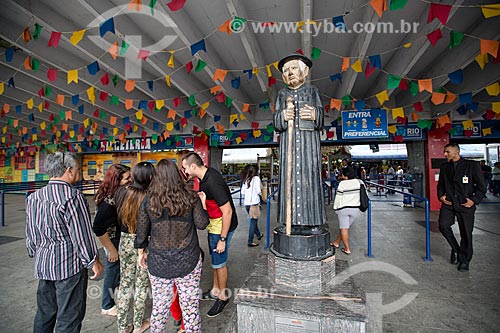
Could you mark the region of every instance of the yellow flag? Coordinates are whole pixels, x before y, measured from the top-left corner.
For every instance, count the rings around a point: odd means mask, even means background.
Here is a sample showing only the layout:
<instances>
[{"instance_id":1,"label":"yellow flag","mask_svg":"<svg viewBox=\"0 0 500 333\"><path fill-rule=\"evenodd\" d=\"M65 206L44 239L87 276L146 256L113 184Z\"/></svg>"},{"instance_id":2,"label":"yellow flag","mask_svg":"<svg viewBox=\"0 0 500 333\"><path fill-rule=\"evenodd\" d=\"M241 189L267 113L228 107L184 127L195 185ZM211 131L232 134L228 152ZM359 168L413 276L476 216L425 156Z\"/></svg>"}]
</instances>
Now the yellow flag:
<instances>
[{"instance_id":1,"label":"yellow flag","mask_svg":"<svg viewBox=\"0 0 500 333\"><path fill-rule=\"evenodd\" d=\"M270 65L266 65L267 76L270 77L272 76L272 71L271 73Z\"/></svg>"},{"instance_id":2,"label":"yellow flag","mask_svg":"<svg viewBox=\"0 0 500 333\"><path fill-rule=\"evenodd\" d=\"M30 98L30 99L26 101L26 102L28 109L32 109L34 105L34 101L33 98Z\"/></svg>"},{"instance_id":3,"label":"yellow flag","mask_svg":"<svg viewBox=\"0 0 500 333\"><path fill-rule=\"evenodd\" d=\"M256 139L257 138L261 136L261 130L255 130L253 131L253 135Z\"/></svg>"},{"instance_id":4,"label":"yellow flag","mask_svg":"<svg viewBox=\"0 0 500 333\"><path fill-rule=\"evenodd\" d=\"M252 72L254 75L258 75L259 71L259 68L255 67L257 68L253 68L252 71Z\"/></svg>"},{"instance_id":5,"label":"yellow flag","mask_svg":"<svg viewBox=\"0 0 500 333\"><path fill-rule=\"evenodd\" d=\"M465 130L470 129L472 129L474 126L473 121L469 119L470 120L466 120L462 122L463 127Z\"/></svg>"},{"instance_id":6,"label":"yellow flag","mask_svg":"<svg viewBox=\"0 0 500 333\"><path fill-rule=\"evenodd\" d=\"M207 109L209 107L210 103L208 102L207 102L201 105L202 110L203 109Z\"/></svg>"},{"instance_id":7,"label":"yellow flag","mask_svg":"<svg viewBox=\"0 0 500 333\"><path fill-rule=\"evenodd\" d=\"M233 114L231 115L230 116L230 121L228 122L233 123L234 120L238 120L238 114Z\"/></svg>"},{"instance_id":8,"label":"yellow flag","mask_svg":"<svg viewBox=\"0 0 500 333\"><path fill-rule=\"evenodd\" d=\"M491 129L492 128L483 128L482 130L482 134L483 136L490 135L492 134Z\"/></svg>"},{"instance_id":9,"label":"yellow flag","mask_svg":"<svg viewBox=\"0 0 500 333\"><path fill-rule=\"evenodd\" d=\"M85 128L89 126L89 118L86 118L84 121L84 126Z\"/></svg>"},{"instance_id":10,"label":"yellow flag","mask_svg":"<svg viewBox=\"0 0 500 333\"><path fill-rule=\"evenodd\" d=\"M32 136L32 140L35 141L37 141L37 134L33 134Z\"/></svg>"},{"instance_id":11,"label":"yellow flag","mask_svg":"<svg viewBox=\"0 0 500 333\"><path fill-rule=\"evenodd\" d=\"M500 113L500 102L493 102L492 105L492 110L496 113Z\"/></svg>"},{"instance_id":12,"label":"yellow flag","mask_svg":"<svg viewBox=\"0 0 500 333\"><path fill-rule=\"evenodd\" d=\"M479 54L479 55L475 57L475 61L477 62L481 69L482 70L483 70L486 63L488 63L488 55L487 53L485 54Z\"/></svg>"},{"instance_id":13,"label":"yellow flag","mask_svg":"<svg viewBox=\"0 0 500 333\"><path fill-rule=\"evenodd\" d=\"M413 43L407 43L403 45L405 48L410 48L412 44Z\"/></svg>"},{"instance_id":14,"label":"yellow flag","mask_svg":"<svg viewBox=\"0 0 500 333\"><path fill-rule=\"evenodd\" d=\"M41 101L38 106L39 112L42 112L43 110L43 105Z\"/></svg>"},{"instance_id":15,"label":"yellow flag","mask_svg":"<svg viewBox=\"0 0 500 333\"><path fill-rule=\"evenodd\" d=\"M243 114L241 114L240 117L241 120L246 120L246 116Z\"/></svg>"},{"instance_id":16,"label":"yellow flag","mask_svg":"<svg viewBox=\"0 0 500 333\"><path fill-rule=\"evenodd\" d=\"M396 133L397 131L397 126L395 125L392 125L388 126L388 131L392 134Z\"/></svg>"},{"instance_id":17,"label":"yellow flag","mask_svg":"<svg viewBox=\"0 0 500 333\"><path fill-rule=\"evenodd\" d=\"M46 128L46 123L45 122L41 122L40 125L41 130L45 130Z\"/></svg>"},{"instance_id":18,"label":"yellow flag","mask_svg":"<svg viewBox=\"0 0 500 333\"><path fill-rule=\"evenodd\" d=\"M491 5L486 5L480 7L485 18L489 18L500 15L500 4L489 4Z\"/></svg>"},{"instance_id":19,"label":"yellow flag","mask_svg":"<svg viewBox=\"0 0 500 333\"><path fill-rule=\"evenodd\" d=\"M113 128L113 135L116 136L118 134L119 130L118 128Z\"/></svg>"},{"instance_id":20,"label":"yellow flag","mask_svg":"<svg viewBox=\"0 0 500 333\"><path fill-rule=\"evenodd\" d=\"M69 70L67 73L67 84L71 84L69 83L74 82L77 84L78 84L78 70L76 69L74 70Z\"/></svg>"},{"instance_id":21,"label":"yellow flag","mask_svg":"<svg viewBox=\"0 0 500 333\"><path fill-rule=\"evenodd\" d=\"M273 65L277 72L278 71L279 71L278 65L279 61L277 61L273 63Z\"/></svg>"},{"instance_id":22,"label":"yellow flag","mask_svg":"<svg viewBox=\"0 0 500 333\"><path fill-rule=\"evenodd\" d=\"M155 103L156 110L157 108L158 110L162 108L164 105L164 99L159 99L161 100L156 100Z\"/></svg>"},{"instance_id":23,"label":"yellow flag","mask_svg":"<svg viewBox=\"0 0 500 333\"><path fill-rule=\"evenodd\" d=\"M168 51L172 54L171 55L167 64L168 67L174 68L174 52L176 51Z\"/></svg>"},{"instance_id":24,"label":"yellow flag","mask_svg":"<svg viewBox=\"0 0 500 333\"><path fill-rule=\"evenodd\" d=\"M360 73L358 72L362 72L362 63L360 59L358 59L351 67L354 71Z\"/></svg>"},{"instance_id":25,"label":"yellow flag","mask_svg":"<svg viewBox=\"0 0 500 333\"><path fill-rule=\"evenodd\" d=\"M486 87L486 89L487 93L491 96L498 96L500 92L500 83L498 82L495 83L491 85Z\"/></svg>"},{"instance_id":26,"label":"yellow flag","mask_svg":"<svg viewBox=\"0 0 500 333\"><path fill-rule=\"evenodd\" d=\"M7 131L7 126L4 126L2 129L3 134L5 134Z\"/></svg>"},{"instance_id":27,"label":"yellow flag","mask_svg":"<svg viewBox=\"0 0 500 333\"><path fill-rule=\"evenodd\" d=\"M377 94L376 95L376 96L381 106L386 100L387 102L389 99L387 92L387 90L385 90Z\"/></svg>"},{"instance_id":28,"label":"yellow flag","mask_svg":"<svg viewBox=\"0 0 500 333\"><path fill-rule=\"evenodd\" d=\"M142 110L140 110L135 113L137 119L140 120L142 119L143 115L143 114Z\"/></svg>"},{"instance_id":29,"label":"yellow flag","mask_svg":"<svg viewBox=\"0 0 500 333\"><path fill-rule=\"evenodd\" d=\"M166 124L166 130L169 131L173 131L171 130L175 127L174 126L173 122L169 122L167 123Z\"/></svg>"},{"instance_id":30,"label":"yellow flag","mask_svg":"<svg viewBox=\"0 0 500 333\"><path fill-rule=\"evenodd\" d=\"M94 88L92 85L91 87L87 89L87 95L90 100L91 100L93 106L95 103L95 93Z\"/></svg>"},{"instance_id":31,"label":"yellow flag","mask_svg":"<svg viewBox=\"0 0 500 333\"><path fill-rule=\"evenodd\" d=\"M4 90L4 82L0 82L0 95L3 94Z\"/></svg>"},{"instance_id":32,"label":"yellow flag","mask_svg":"<svg viewBox=\"0 0 500 333\"><path fill-rule=\"evenodd\" d=\"M239 144L243 141L242 140L241 137L237 137L235 140L236 143Z\"/></svg>"},{"instance_id":33,"label":"yellow flag","mask_svg":"<svg viewBox=\"0 0 500 333\"><path fill-rule=\"evenodd\" d=\"M169 86L167 87L171 87L170 79L170 75L166 75L168 76L165 76L166 84Z\"/></svg>"},{"instance_id":34,"label":"yellow flag","mask_svg":"<svg viewBox=\"0 0 500 333\"><path fill-rule=\"evenodd\" d=\"M80 42L84 35L86 30L85 29L83 30L75 31L70 38L70 42L74 45L76 45Z\"/></svg>"},{"instance_id":35,"label":"yellow flag","mask_svg":"<svg viewBox=\"0 0 500 333\"><path fill-rule=\"evenodd\" d=\"M4 137L2 137L1 140L2 143L5 143L6 142L6 138Z\"/></svg>"},{"instance_id":36,"label":"yellow flag","mask_svg":"<svg viewBox=\"0 0 500 333\"><path fill-rule=\"evenodd\" d=\"M404 117L405 115L404 116L404 111L403 107L398 107L400 108L393 108L392 111L392 115L393 119L396 119L398 117Z\"/></svg>"},{"instance_id":37,"label":"yellow flag","mask_svg":"<svg viewBox=\"0 0 500 333\"><path fill-rule=\"evenodd\" d=\"M75 134L75 131L71 130L69 133L69 136L72 138L74 138Z\"/></svg>"}]
</instances>

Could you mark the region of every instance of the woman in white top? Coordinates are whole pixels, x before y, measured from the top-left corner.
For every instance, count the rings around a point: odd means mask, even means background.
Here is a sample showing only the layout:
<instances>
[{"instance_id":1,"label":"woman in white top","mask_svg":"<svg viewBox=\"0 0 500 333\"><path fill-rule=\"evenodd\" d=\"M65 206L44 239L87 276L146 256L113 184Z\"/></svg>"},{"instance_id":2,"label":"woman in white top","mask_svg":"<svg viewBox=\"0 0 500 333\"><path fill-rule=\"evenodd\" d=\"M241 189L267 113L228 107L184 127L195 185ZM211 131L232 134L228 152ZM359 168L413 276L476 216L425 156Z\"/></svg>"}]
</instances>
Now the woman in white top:
<instances>
[{"instance_id":1,"label":"woman in white top","mask_svg":"<svg viewBox=\"0 0 500 333\"><path fill-rule=\"evenodd\" d=\"M242 177L242 186L241 190L244 197L244 203L249 216L248 220L249 222L249 226L248 247L254 247L259 245L258 243L254 243L254 236L256 236L258 240L261 240L263 236L258 227L258 220L260 216L261 189L262 189L261 181L258 175L258 167L255 165L248 165L243 172Z\"/></svg>"},{"instance_id":2,"label":"woman in white top","mask_svg":"<svg viewBox=\"0 0 500 333\"><path fill-rule=\"evenodd\" d=\"M330 244L335 248L339 248L341 240L344 244L344 248L340 250L347 255L351 254L349 243L349 228L354 221L360 214L360 186L363 186L361 181L355 178L356 177L356 173L353 168L347 167L342 176L342 180L339 184L334 202L334 209L338 216L340 230L337 239Z\"/></svg>"}]
</instances>

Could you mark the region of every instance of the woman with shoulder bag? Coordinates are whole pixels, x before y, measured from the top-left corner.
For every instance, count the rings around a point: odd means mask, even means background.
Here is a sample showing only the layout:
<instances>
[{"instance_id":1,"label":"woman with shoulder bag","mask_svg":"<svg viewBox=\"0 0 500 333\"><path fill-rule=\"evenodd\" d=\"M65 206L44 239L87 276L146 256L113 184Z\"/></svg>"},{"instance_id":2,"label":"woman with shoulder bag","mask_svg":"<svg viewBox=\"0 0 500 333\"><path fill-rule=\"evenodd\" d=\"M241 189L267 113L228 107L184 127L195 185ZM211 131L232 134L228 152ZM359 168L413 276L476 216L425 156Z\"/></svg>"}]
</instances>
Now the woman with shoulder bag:
<instances>
[{"instance_id":1,"label":"woman with shoulder bag","mask_svg":"<svg viewBox=\"0 0 500 333\"><path fill-rule=\"evenodd\" d=\"M331 245L336 248L340 248L340 242L344 242L344 246L341 250L344 254L349 255L352 253L349 245L349 228L355 220L360 215L360 187L364 186L362 182L356 178L356 173L353 168L347 167L342 176L342 179L338 187L334 203L334 209L338 216L340 230L337 239L332 242Z\"/></svg>"},{"instance_id":2,"label":"woman with shoulder bag","mask_svg":"<svg viewBox=\"0 0 500 333\"><path fill-rule=\"evenodd\" d=\"M259 245L258 243L254 243L254 236L256 236L258 240L261 240L263 236L258 227L258 220L260 216L260 206L262 185L258 173L258 167L255 165L248 165L242 173L242 186L241 190L244 197L244 203L249 216L248 220L249 222L249 226L248 247L254 247Z\"/></svg>"}]
</instances>

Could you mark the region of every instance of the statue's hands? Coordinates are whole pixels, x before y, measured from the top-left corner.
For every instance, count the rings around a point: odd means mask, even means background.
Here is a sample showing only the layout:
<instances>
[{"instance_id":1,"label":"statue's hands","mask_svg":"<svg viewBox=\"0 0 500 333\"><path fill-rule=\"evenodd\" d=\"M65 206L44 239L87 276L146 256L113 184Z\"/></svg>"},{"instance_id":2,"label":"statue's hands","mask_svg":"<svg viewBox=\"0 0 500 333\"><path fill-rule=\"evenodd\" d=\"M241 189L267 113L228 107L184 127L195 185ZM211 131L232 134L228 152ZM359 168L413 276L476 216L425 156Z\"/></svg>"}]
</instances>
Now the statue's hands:
<instances>
[{"instance_id":1,"label":"statue's hands","mask_svg":"<svg viewBox=\"0 0 500 333\"><path fill-rule=\"evenodd\" d=\"M304 107L299 110L299 115L300 119L306 120L310 120L312 121L316 120L316 109L313 107L307 104L305 104Z\"/></svg>"},{"instance_id":2,"label":"statue's hands","mask_svg":"<svg viewBox=\"0 0 500 333\"><path fill-rule=\"evenodd\" d=\"M283 110L284 120L288 122L289 120L293 120L294 118L294 102L293 98L289 96L286 100L286 108Z\"/></svg>"}]
</instances>

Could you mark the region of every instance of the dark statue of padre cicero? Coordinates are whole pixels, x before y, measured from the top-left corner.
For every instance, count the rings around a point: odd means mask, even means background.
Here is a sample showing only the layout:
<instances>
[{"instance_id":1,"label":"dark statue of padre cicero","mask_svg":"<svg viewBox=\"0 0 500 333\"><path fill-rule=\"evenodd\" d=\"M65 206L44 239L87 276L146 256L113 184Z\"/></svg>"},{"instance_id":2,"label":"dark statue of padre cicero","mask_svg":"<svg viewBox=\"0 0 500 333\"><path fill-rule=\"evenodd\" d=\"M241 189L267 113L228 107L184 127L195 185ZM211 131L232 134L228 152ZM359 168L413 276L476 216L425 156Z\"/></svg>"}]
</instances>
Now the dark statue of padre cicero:
<instances>
[{"instance_id":1,"label":"dark statue of padre cicero","mask_svg":"<svg viewBox=\"0 0 500 333\"><path fill-rule=\"evenodd\" d=\"M279 160L280 164L279 181L279 197L278 222L286 226L288 219L292 234L309 227L319 226L327 223L322 187L321 172L322 157L320 143L320 134L323 129L324 113L318 89L314 86L304 83L312 64L311 60L303 55L295 53L288 56L279 61L278 67L287 86L280 90L277 97L274 116L274 126L279 135Z\"/></svg>"}]
</instances>

